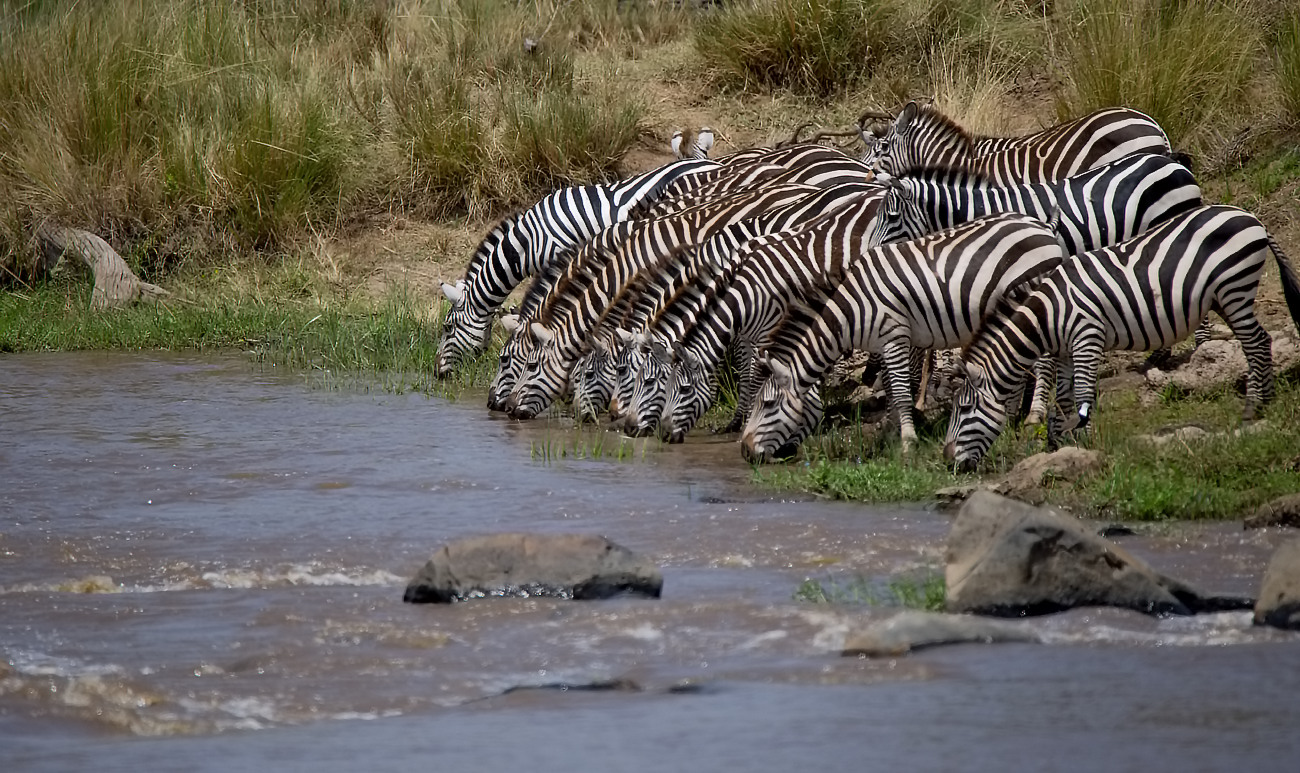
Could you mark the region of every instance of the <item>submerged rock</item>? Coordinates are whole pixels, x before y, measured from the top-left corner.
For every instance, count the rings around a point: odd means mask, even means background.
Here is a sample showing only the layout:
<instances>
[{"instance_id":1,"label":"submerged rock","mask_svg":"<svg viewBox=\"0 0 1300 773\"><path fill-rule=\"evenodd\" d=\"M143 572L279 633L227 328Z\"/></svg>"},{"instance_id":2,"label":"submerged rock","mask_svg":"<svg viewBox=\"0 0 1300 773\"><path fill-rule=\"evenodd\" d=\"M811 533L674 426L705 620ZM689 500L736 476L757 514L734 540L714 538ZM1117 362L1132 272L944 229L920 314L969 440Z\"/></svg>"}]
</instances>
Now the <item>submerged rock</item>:
<instances>
[{"instance_id":1,"label":"submerged rock","mask_svg":"<svg viewBox=\"0 0 1300 773\"><path fill-rule=\"evenodd\" d=\"M1248 599L1204 595L1176 580L1160 575L1126 550L1102 538L1075 518L981 490L972 494L959 511L949 536L946 557L947 609L951 612L969 612L1000 616L1021 616L1051 613L1076 607L1100 605L1127 608L1150 614L1188 615L1198 612L1248 608L1254 603Z\"/></svg>"},{"instance_id":2,"label":"submerged rock","mask_svg":"<svg viewBox=\"0 0 1300 773\"><path fill-rule=\"evenodd\" d=\"M1252 529L1277 526L1300 528L1300 493L1277 498L1260 506L1254 514L1244 519L1243 525L1244 529Z\"/></svg>"},{"instance_id":3,"label":"submerged rock","mask_svg":"<svg viewBox=\"0 0 1300 773\"><path fill-rule=\"evenodd\" d=\"M1019 623L992 620L971 616L906 610L848 636L842 650L844 656L865 655L875 657L898 656L919 648L960 643L1028 642L1036 643L1040 641L1037 634Z\"/></svg>"},{"instance_id":4,"label":"submerged rock","mask_svg":"<svg viewBox=\"0 0 1300 773\"><path fill-rule=\"evenodd\" d=\"M662 574L649 560L600 536L508 533L458 540L440 548L412 580L405 591L404 601L414 603L445 603L483 597L518 597L541 596L577 599L600 599L626 594L659 598L662 586Z\"/></svg>"},{"instance_id":5,"label":"submerged rock","mask_svg":"<svg viewBox=\"0 0 1300 773\"><path fill-rule=\"evenodd\" d=\"M1258 601L1255 607L1254 622L1258 625L1268 625L1282 629L1300 630L1300 539L1292 539L1278 548L1270 560L1263 579Z\"/></svg>"}]
</instances>

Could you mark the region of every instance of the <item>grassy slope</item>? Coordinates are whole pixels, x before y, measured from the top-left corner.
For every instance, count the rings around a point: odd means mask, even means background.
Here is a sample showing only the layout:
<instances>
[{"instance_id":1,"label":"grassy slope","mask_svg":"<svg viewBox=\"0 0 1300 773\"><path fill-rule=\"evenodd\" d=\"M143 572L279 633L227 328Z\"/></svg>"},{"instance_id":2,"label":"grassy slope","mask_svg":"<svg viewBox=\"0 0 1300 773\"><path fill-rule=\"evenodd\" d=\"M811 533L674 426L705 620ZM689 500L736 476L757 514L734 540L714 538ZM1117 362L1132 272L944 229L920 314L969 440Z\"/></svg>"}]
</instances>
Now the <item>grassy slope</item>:
<instances>
[{"instance_id":1,"label":"grassy slope","mask_svg":"<svg viewBox=\"0 0 1300 773\"><path fill-rule=\"evenodd\" d=\"M555 66L541 77L512 48L517 33L543 26L551 7L465 29L460 43L486 46L456 65L480 87L468 97L431 91L437 79L439 32L412 22L429 3L397 3L396 13L376 21L361 3L336 3L337 15L314 22L299 15L261 36L276 52L250 63L239 51L222 53L271 85L312 71L350 72L356 95L339 92L331 79L308 78L275 108L292 121L294 141L326 144L281 149L322 164L259 177L257 173L294 156L252 159L210 151L205 164L225 164L223 182L247 176L247 185L210 188L186 175L203 166L179 158L170 178L120 172L149 152L149 131L103 149L75 186L67 183L70 170L45 168L29 135L6 135L0 185L12 207L3 213L4 245L14 268L22 224L45 211L112 234L137 271L192 301L92 318L85 310L88 293L83 284L11 279L0 301L0 351L96 348L242 348L299 367L382 374L391 388L440 389L427 376L437 340L437 281L454 279L493 217L562 179L589 179L608 162L536 157L539 147L580 133L538 123L518 108L518 85L560 76L578 106L611 91L635 98L641 134L620 140L621 172L637 171L667 160L667 139L673 128L712 125L720 138L718 152L781 140L807 119L819 127L847 127L865 105L895 105L907 95L929 94L974 131L1012 134L1042 126L1087 104L1079 45L1124 45L1124 41L1075 40L1061 31L1075 27L1020 14L994 18L981 0L950 5L962 12L936 16L929 4L900 0L888 6L901 19L868 68L841 72L815 57L842 44L794 47L817 65L785 76L796 88L750 80L738 64L697 45L695 36L722 32L680 16L630 19L612 14L613 2L588 1L557 10ZM1151 452L1126 439L1137 431L1192 420L1221 430L1236 426L1237 397L1171 399L1153 409L1121 390L1104 395L1094 445L1107 451L1110 466L1099 478L1056 492L1060 500L1121 517L1230 517L1279 492L1300 490L1300 442L1283 429L1194 449ZM1300 255L1300 175L1295 108L1275 95L1289 93L1279 74L1297 60L1285 26L1264 25L1245 84L1221 81L1180 114L1181 147L1195 150L1208 198L1255 210L1292 254ZM774 485L871 500L924 499L953 480L931 447L917 463L903 464L893 447L848 429L813 442L801 463L762 472ZM470 148L450 148L401 114L423 99L434 106L477 98L469 114L493 127ZM186 102L195 80L212 89L221 71L175 70L154 98ZM287 208L259 211L257 196L306 169L317 187L287 189ZM1275 427L1296 427L1300 403L1295 384L1284 382L1269 416ZM461 152L478 161L464 191L443 185L462 173L420 159ZM995 449L992 472L1038 448L1037 439L1007 436ZM0 96L10 119L29 106L9 63ZM210 120L230 123L229 131L265 131L233 101ZM464 371L457 385L483 384L490 377L491 357ZM473 20L491 3L440 3ZM842 3L817 2L806 7L839 20L847 13ZM304 124L319 103L339 112L319 126ZM1126 86L1166 100L1164 80ZM540 180L509 169L515 163L549 169ZM1228 70L1240 66L1239 51L1215 49ZM390 41L383 57L358 53L375 45L369 36ZM46 54L10 47L10 55L40 63ZM356 159L328 143L362 142ZM1273 302L1280 296L1271 271L1262 295ZM602 138L586 138L572 147L605 149ZM1081 13L1104 2L1057 4ZM6 41L32 45L9 26ZM1272 302L1270 326L1284 324ZM55 115L63 128L78 116ZM1267 0L1255 10L1270 19ZM129 98L114 107L131 112Z\"/></svg>"}]
</instances>

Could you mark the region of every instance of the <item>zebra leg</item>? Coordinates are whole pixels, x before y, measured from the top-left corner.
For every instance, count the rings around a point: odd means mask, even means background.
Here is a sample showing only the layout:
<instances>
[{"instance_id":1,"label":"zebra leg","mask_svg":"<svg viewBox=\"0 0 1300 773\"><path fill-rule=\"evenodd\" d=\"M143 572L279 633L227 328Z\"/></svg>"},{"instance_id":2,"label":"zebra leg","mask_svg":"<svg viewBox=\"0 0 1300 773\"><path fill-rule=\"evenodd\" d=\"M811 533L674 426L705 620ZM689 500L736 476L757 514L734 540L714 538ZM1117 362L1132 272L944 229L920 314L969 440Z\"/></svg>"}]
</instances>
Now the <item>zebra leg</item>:
<instances>
[{"instance_id":1,"label":"zebra leg","mask_svg":"<svg viewBox=\"0 0 1300 773\"><path fill-rule=\"evenodd\" d=\"M936 352L932 350L913 348L911 352L911 370L916 380L917 386L917 399L915 404L916 410L925 412L927 399L927 393L934 366Z\"/></svg>"},{"instance_id":2,"label":"zebra leg","mask_svg":"<svg viewBox=\"0 0 1300 773\"><path fill-rule=\"evenodd\" d=\"M761 385L754 382L758 377L757 370L754 366L755 347L748 342L736 340L734 348L736 363L737 404L732 419L722 431L726 433L739 432L744 426L748 418L754 397Z\"/></svg>"},{"instance_id":3,"label":"zebra leg","mask_svg":"<svg viewBox=\"0 0 1300 773\"><path fill-rule=\"evenodd\" d=\"M1259 322L1251 308L1227 321L1240 343L1248 364L1246 396L1242 419L1248 421L1255 419L1260 408L1272 400L1274 393L1274 379L1271 337Z\"/></svg>"},{"instance_id":4,"label":"zebra leg","mask_svg":"<svg viewBox=\"0 0 1300 773\"><path fill-rule=\"evenodd\" d=\"M911 454L915 446L917 438L912 415L913 403L911 373L911 356L912 348L905 340L886 344L883 348L891 408L898 414L903 455L907 456Z\"/></svg>"},{"instance_id":5,"label":"zebra leg","mask_svg":"<svg viewBox=\"0 0 1300 773\"><path fill-rule=\"evenodd\" d=\"M1096 402L1096 387L1097 375L1103 351L1103 342L1101 331L1090 331L1071 347L1071 352L1073 389L1071 390L1077 410L1067 414L1063 429L1067 432L1086 427Z\"/></svg>"},{"instance_id":6,"label":"zebra leg","mask_svg":"<svg viewBox=\"0 0 1300 773\"><path fill-rule=\"evenodd\" d=\"M1036 361L1033 370L1033 380L1032 399L1023 423L1027 425L1039 425L1043 423L1048 414L1051 387L1056 378L1057 369L1055 359L1044 355Z\"/></svg>"},{"instance_id":7,"label":"zebra leg","mask_svg":"<svg viewBox=\"0 0 1300 773\"><path fill-rule=\"evenodd\" d=\"M1067 357L1060 357L1054 364L1054 377L1057 400L1055 407L1049 405L1047 413L1047 451L1055 451L1061 447L1063 434L1066 430L1063 426L1073 413L1075 404L1073 391L1074 369L1072 360Z\"/></svg>"},{"instance_id":8,"label":"zebra leg","mask_svg":"<svg viewBox=\"0 0 1300 773\"><path fill-rule=\"evenodd\" d=\"M1194 331L1194 343L1196 349L1212 340L1213 326L1208 316L1207 316Z\"/></svg>"}]
</instances>

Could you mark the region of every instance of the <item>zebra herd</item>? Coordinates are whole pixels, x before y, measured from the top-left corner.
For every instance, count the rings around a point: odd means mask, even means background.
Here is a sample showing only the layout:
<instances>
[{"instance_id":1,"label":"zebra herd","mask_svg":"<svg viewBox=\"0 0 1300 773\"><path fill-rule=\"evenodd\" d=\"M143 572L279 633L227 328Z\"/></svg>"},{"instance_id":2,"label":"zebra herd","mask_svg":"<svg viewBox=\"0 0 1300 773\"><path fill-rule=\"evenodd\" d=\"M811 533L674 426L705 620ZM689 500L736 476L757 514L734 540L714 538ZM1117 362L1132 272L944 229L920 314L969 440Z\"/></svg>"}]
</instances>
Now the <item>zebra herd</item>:
<instances>
[{"instance_id":1,"label":"zebra herd","mask_svg":"<svg viewBox=\"0 0 1300 773\"><path fill-rule=\"evenodd\" d=\"M582 420L609 418L626 433L681 441L715 400L720 368L730 354L737 370L737 409L731 423L746 459L761 461L788 454L822 419L819 383L845 356L863 352L882 361L890 407L898 417L904 453L912 453L916 437L911 414L918 377L928 350L965 348L953 370L966 376L955 396L943 454L961 470L976 466L1033 382L1033 420L1049 412L1049 439L1087 423L1095 403L1096 370L1103 350L1160 350L1196 332L1214 310L1241 341L1250 365L1245 413L1249 417L1273 395L1271 341L1254 314L1254 300L1269 248L1278 262L1289 311L1300 326L1300 283L1289 260L1255 217L1237 208L1205 204L1191 171L1174 157L1164 131L1142 112L1116 107L1021 138L974 137L932 106L912 102L868 136L869 150L860 160L815 142L743 150L715 160L706 158L713 132L703 129L687 147L674 136L675 162L622 182L562 189L493 227L474 253L463 279L441 287L451 304L437 358L440 377L487 346L493 322L510 292L531 278L517 310L500 318L508 334L489 393L488 408L529 420L567 396ZM1054 384L1056 411L1045 410Z\"/></svg>"}]
</instances>

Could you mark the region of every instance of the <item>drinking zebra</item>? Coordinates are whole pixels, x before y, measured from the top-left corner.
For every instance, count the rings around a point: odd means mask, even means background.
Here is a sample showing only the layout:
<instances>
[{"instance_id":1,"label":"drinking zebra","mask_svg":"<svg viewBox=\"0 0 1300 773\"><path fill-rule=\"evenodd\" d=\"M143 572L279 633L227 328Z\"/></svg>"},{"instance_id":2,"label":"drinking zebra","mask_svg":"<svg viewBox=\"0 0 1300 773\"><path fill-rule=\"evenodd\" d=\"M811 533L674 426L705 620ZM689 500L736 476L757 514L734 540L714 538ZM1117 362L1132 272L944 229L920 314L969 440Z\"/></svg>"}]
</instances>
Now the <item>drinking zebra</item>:
<instances>
[{"instance_id":1,"label":"drinking zebra","mask_svg":"<svg viewBox=\"0 0 1300 773\"><path fill-rule=\"evenodd\" d=\"M1060 357L1062 373L1057 400L1075 411L1063 429L1086 425L1095 401L1097 367L1104 350L1144 351L1169 346L1186 337L1212 309L1222 315L1240 342L1248 363L1247 390L1243 414L1248 419L1273 396L1272 341L1255 316L1254 301L1270 247L1278 263L1284 295L1293 320L1300 326L1300 284L1292 264L1255 216L1234 207L1212 205L1188 212L1128 241L1073 257L1045 276L1032 294L1021 302L998 310L968 345L961 360L967 379L954 399L952 416L944 447L944 456L960 470L974 469L1000 432L1005 418L1007 396L1023 378L1027 365L1045 354ZM1073 389L1061 389L1069 379L1068 365L1072 365Z\"/></svg>"},{"instance_id":2,"label":"drinking zebra","mask_svg":"<svg viewBox=\"0 0 1300 773\"><path fill-rule=\"evenodd\" d=\"M926 168L892 179L879 222L881 243L916 237L994 212L1018 212L1046 219L1052 211L1060 211L1058 231L1067 254L1075 254L1126 240L1173 216L1201 206L1201 191L1189 169L1166 156L1143 153L1059 181L998 186L983 175L959 169ZM1035 378L1034 398L1024 421L1037 424L1045 415L1053 368L1051 361L1044 361ZM1208 328L1197 330L1197 343L1208 340Z\"/></svg>"},{"instance_id":3,"label":"drinking zebra","mask_svg":"<svg viewBox=\"0 0 1300 773\"><path fill-rule=\"evenodd\" d=\"M780 345L770 346L757 363L769 376L763 384L742 434L742 453L750 460L762 461L799 443L819 422L822 409L816 387L822 376L843 353L855 349L881 352L887 368L890 404L899 417L904 454L910 452L917 438L911 417L911 348L951 348L969 341L982 320L1006 294L1061 264L1064 256L1053 226L1021 214L997 214L907 242L883 245L863 252L847 267L846 276L819 311L794 309L774 337Z\"/></svg>"},{"instance_id":4,"label":"drinking zebra","mask_svg":"<svg viewBox=\"0 0 1300 773\"><path fill-rule=\"evenodd\" d=\"M938 166L961 168L983 173L999 185L1052 181L1075 175L1137 153L1169 155L1171 150L1167 136L1155 121L1144 114L1127 108L1108 108L1005 144L987 145L982 155L976 149L971 135L933 106L909 102L863 159L879 175L897 176L921 167Z\"/></svg>"},{"instance_id":5,"label":"drinking zebra","mask_svg":"<svg viewBox=\"0 0 1300 773\"><path fill-rule=\"evenodd\" d=\"M732 260L723 266L711 292L700 298L702 305L667 310L664 321L655 325L635 385L625 423L630 434L645 434L662 422L660 429L672 442L681 440L713 402L718 368L728 349L737 351L738 389L736 412L728 430L738 429L747 415L758 383L752 369L752 352L764 344L791 302L816 303L829 295L842 279L850 263L876 243L870 241L883 191L878 188L860 194L854 201L795 230L753 239L737 250Z\"/></svg>"},{"instance_id":6,"label":"drinking zebra","mask_svg":"<svg viewBox=\"0 0 1300 773\"><path fill-rule=\"evenodd\" d=\"M645 331L660 320L680 320L684 309L696 306L743 244L757 236L787 231L855 202L864 194L882 194L882 186L867 181L837 185L815 191L800 199L727 226L700 245L685 248L681 258L656 271L644 273L628 290L636 297L626 308L627 315L618 319L619 310L612 311L602 322L608 330L597 332L592 351L575 366L575 399L597 408L604 402L610 403L610 417L619 423L625 416L624 408L630 405L643 353L648 352ZM642 427L643 432L654 427Z\"/></svg>"},{"instance_id":7,"label":"drinking zebra","mask_svg":"<svg viewBox=\"0 0 1300 773\"><path fill-rule=\"evenodd\" d=\"M514 418L529 419L546 409L567 385L569 370L580 352L593 325L623 287L656 258L682 246L703 241L720 228L816 191L811 186L791 185L747 191L670 216L621 224L584 246L551 291L532 322L514 334L533 337L525 368L506 401L506 408Z\"/></svg>"},{"instance_id":8,"label":"drinking zebra","mask_svg":"<svg viewBox=\"0 0 1300 773\"><path fill-rule=\"evenodd\" d=\"M630 217L639 204L659 196L675 180L682 187L690 187L686 180L696 174L719 166L718 162L692 159L675 162L616 183L567 187L551 193L529 209L506 216L491 229L473 253L464 277L453 284L442 283L441 290L452 306L444 319L443 334L437 353L438 377L447 377L458 363L487 347L493 317L513 289L528 276L535 275L546 265L569 254L573 249L604 228Z\"/></svg>"}]
</instances>

